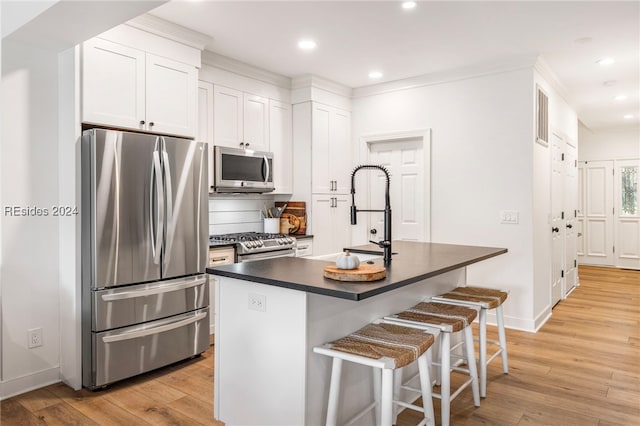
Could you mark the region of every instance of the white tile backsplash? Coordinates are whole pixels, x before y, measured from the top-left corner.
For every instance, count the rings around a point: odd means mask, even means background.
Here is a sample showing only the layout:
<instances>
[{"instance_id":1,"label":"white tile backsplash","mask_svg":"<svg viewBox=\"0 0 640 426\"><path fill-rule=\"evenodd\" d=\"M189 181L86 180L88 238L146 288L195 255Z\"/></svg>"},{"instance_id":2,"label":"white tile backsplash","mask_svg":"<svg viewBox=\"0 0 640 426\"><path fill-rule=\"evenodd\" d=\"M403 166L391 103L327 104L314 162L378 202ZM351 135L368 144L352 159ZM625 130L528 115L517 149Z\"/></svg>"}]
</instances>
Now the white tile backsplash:
<instances>
[{"instance_id":1,"label":"white tile backsplash","mask_svg":"<svg viewBox=\"0 0 640 426\"><path fill-rule=\"evenodd\" d=\"M260 211L264 205L271 208L274 204L274 196L246 195L237 195L239 196L221 197L213 197L209 199L209 235L242 232L263 232L263 227L262 217Z\"/></svg>"}]
</instances>

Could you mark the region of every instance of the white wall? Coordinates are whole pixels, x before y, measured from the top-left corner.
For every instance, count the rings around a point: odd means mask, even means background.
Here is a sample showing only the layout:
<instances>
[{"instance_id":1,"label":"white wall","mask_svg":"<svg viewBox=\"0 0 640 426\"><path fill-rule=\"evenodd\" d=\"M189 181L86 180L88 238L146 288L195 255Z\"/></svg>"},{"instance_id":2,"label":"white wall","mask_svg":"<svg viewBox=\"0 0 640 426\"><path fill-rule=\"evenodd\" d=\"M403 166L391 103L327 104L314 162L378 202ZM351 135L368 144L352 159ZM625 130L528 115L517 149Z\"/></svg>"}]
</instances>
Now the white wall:
<instances>
[{"instance_id":1,"label":"white wall","mask_svg":"<svg viewBox=\"0 0 640 426\"><path fill-rule=\"evenodd\" d=\"M578 157L579 161L613 160L618 159L640 158L640 127L631 127L618 130L603 130L593 131L587 128L583 125L579 125L579 134L580 148Z\"/></svg>"},{"instance_id":2,"label":"white wall","mask_svg":"<svg viewBox=\"0 0 640 426\"><path fill-rule=\"evenodd\" d=\"M352 134L354 141L367 134L386 133L420 129L431 129L432 160L431 169L431 233L433 242L506 247L510 253L468 267L468 281L511 290L510 299L505 306L505 319L509 326L530 330L534 329L533 293L532 140L533 117L532 68L518 70L357 98L353 99ZM516 210L520 212L519 225L501 225L499 218L500 210ZM363 235L354 237L354 244L364 239Z\"/></svg>"},{"instance_id":3,"label":"white wall","mask_svg":"<svg viewBox=\"0 0 640 426\"><path fill-rule=\"evenodd\" d=\"M32 386L39 387L46 383L58 380L59 348L58 240L59 236L58 219L51 216L37 216L17 217L5 214L5 206L35 207L50 210L58 201L58 79L58 54L4 39L2 53L2 161L0 169L1 203L3 209L1 245L2 253L0 276L3 285L2 312L2 379L0 397ZM43 347L27 349L27 330L37 327L43 328Z\"/></svg>"},{"instance_id":4,"label":"white wall","mask_svg":"<svg viewBox=\"0 0 640 426\"><path fill-rule=\"evenodd\" d=\"M552 278L551 267L552 256L551 249L552 245L550 228L551 206L551 147L532 142L535 136L535 127L531 128L533 176L533 290L532 298L534 317L536 329L540 327L551 314L551 282ZM533 75L531 91L532 112L535 112L535 96L536 86L540 86L549 98L549 135L555 132L565 140L575 145L578 141L577 116L575 112L566 102L556 88L549 82L550 78L544 76L536 70ZM533 125L536 117L532 117Z\"/></svg>"}]
</instances>

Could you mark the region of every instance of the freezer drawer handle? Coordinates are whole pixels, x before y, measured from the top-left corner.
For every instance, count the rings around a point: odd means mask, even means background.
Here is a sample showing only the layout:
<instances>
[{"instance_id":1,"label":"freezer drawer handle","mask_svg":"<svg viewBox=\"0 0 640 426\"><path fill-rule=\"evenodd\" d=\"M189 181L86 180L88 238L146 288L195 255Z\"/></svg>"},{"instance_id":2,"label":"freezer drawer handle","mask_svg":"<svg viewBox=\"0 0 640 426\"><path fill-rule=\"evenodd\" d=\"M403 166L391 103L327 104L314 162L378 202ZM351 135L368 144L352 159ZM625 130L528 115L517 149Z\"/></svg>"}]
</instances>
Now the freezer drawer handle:
<instances>
[{"instance_id":1,"label":"freezer drawer handle","mask_svg":"<svg viewBox=\"0 0 640 426\"><path fill-rule=\"evenodd\" d=\"M146 296L171 292L193 287L201 285L206 283L206 277L202 277L189 282L184 282L169 286L161 286L150 288L145 290L133 291L109 294L105 294L101 296L103 301L108 302L119 300L129 299Z\"/></svg>"},{"instance_id":2,"label":"freezer drawer handle","mask_svg":"<svg viewBox=\"0 0 640 426\"><path fill-rule=\"evenodd\" d=\"M138 338L173 330L198 321L206 317L207 313L205 312L201 312L192 317L172 323L143 330L128 332L126 333L108 336L104 336L102 339L104 343L109 343Z\"/></svg>"}]
</instances>

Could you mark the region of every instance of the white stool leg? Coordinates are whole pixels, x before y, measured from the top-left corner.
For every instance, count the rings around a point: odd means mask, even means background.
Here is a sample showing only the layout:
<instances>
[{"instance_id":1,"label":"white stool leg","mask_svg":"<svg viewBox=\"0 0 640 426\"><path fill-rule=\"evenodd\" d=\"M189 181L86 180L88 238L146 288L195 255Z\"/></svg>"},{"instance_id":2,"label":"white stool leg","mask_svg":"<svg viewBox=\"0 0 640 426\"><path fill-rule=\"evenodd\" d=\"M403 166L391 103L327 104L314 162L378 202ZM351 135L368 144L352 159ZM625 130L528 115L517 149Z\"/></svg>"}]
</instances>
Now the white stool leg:
<instances>
[{"instance_id":1,"label":"white stool leg","mask_svg":"<svg viewBox=\"0 0 640 426\"><path fill-rule=\"evenodd\" d=\"M473 337L471 326L467 326L464 330L464 334L466 354L467 361L469 372L472 380L472 384L471 382L473 397L475 406L478 407L480 406L480 399L477 368L475 357L475 353Z\"/></svg>"},{"instance_id":2,"label":"white stool leg","mask_svg":"<svg viewBox=\"0 0 640 426\"><path fill-rule=\"evenodd\" d=\"M496 314L498 327L499 339L500 345L502 349L501 355L503 367L504 374L508 374L508 364L507 349L506 336L504 324L502 304L496 308Z\"/></svg>"},{"instance_id":3,"label":"white stool leg","mask_svg":"<svg viewBox=\"0 0 640 426\"><path fill-rule=\"evenodd\" d=\"M393 409L392 411L393 401L393 370L389 369L382 369L382 380L381 403L381 422L382 426L392 426Z\"/></svg>"},{"instance_id":4,"label":"white stool leg","mask_svg":"<svg viewBox=\"0 0 640 426\"><path fill-rule=\"evenodd\" d=\"M479 315L479 350L480 382L480 395L482 398L486 397L487 366L486 359L487 361L487 344L486 323L487 309L481 308Z\"/></svg>"},{"instance_id":5,"label":"white stool leg","mask_svg":"<svg viewBox=\"0 0 640 426\"><path fill-rule=\"evenodd\" d=\"M374 408L375 425L380 426L381 424L381 389L382 385L381 380L381 375L382 371L378 368L372 368L373 379L374 395L374 400L376 404Z\"/></svg>"},{"instance_id":6,"label":"white stool leg","mask_svg":"<svg viewBox=\"0 0 640 426\"><path fill-rule=\"evenodd\" d=\"M440 391L441 399L441 420L443 426L448 426L450 421L450 354L450 333L444 332L440 334L440 373L441 387Z\"/></svg>"},{"instance_id":7,"label":"white stool leg","mask_svg":"<svg viewBox=\"0 0 640 426\"><path fill-rule=\"evenodd\" d=\"M432 388L428 364L427 362L427 358L430 354L430 349L418 358L418 364L423 405L424 413L424 417L427 418L427 426L435 426L435 418L432 395Z\"/></svg>"},{"instance_id":8,"label":"white stool leg","mask_svg":"<svg viewBox=\"0 0 640 426\"><path fill-rule=\"evenodd\" d=\"M342 359L333 357L333 359L328 404L326 426L334 426L337 424L338 406L340 394L340 387L342 363Z\"/></svg>"},{"instance_id":9,"label":"white stool leg","mask_svg":"<svg viewBox=\"0 0 640 426\"><path fill-rule=\"evenodd\" d=\"M403 380L403 368L399 368L394 371L393 386L393 400L396 401L400 400L401 392L401 388ZM397 404L393 404L393 424L397 424L397 419L399 410L399 406Z\"/></svg>"}]
</instances>

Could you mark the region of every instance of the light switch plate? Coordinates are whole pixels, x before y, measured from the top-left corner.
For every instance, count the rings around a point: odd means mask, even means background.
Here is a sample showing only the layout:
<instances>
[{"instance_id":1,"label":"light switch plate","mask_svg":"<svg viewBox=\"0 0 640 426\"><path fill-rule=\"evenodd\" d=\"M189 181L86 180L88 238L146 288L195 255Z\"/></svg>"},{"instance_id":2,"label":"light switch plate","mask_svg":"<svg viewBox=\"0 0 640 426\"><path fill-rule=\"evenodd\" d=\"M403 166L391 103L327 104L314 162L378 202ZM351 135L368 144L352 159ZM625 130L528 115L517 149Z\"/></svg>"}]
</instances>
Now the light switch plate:
<instances>
[{"instance_id":1,"label":"light switch plate","mask_svg":"<svg viewBox=\"0 0 640 426\"><path fill-rule=\"evenodd\" d=\"M518 224L519 222L519 211L507 210L502 210L504 211L500 211L500 223L503 224Z\"/></svg>"}]
</instances>

